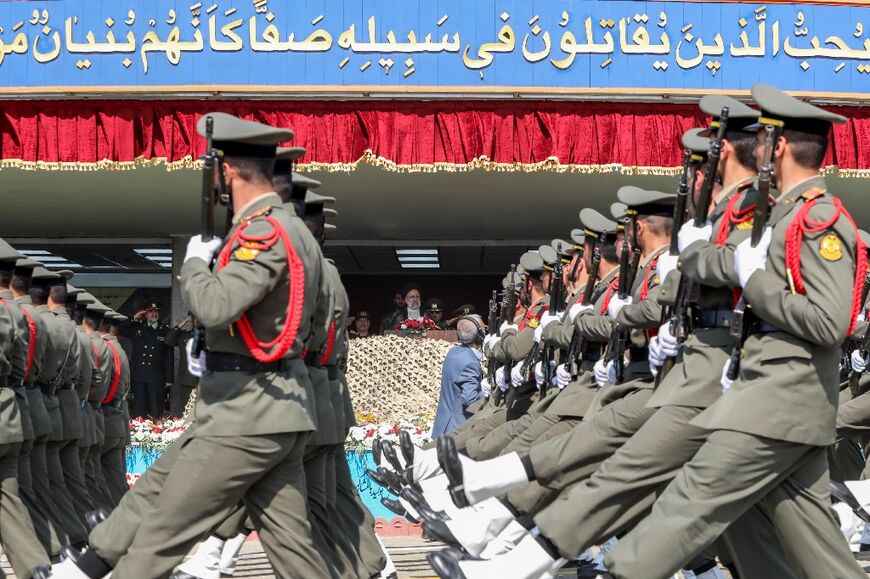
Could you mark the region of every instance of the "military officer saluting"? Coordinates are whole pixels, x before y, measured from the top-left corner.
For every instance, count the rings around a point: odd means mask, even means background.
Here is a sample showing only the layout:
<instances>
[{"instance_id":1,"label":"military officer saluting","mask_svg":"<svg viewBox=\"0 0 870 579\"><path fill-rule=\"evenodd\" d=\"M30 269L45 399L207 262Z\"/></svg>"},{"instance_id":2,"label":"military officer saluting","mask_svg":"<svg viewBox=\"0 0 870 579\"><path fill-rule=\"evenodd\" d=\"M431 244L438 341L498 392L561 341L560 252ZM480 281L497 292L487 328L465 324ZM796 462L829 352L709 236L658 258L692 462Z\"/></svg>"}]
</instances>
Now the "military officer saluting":
<instances>
[{"instance_id":1,"label":"military officer saluting","mask_svg":"<svg viewBox=\"0 0 870 579\"><path fill-rule=\"evenodd\" d=\"M153 302L135 314L134 318L123 325L121 333L132 341L131 360L132 397L131 412L134 417L161 417L164 413L165 390L172 386L174 371L174 362L171 348L166 345L165 338L170 330L168 326L160 323L160 304Z\"/></svg>"}]
</instances>

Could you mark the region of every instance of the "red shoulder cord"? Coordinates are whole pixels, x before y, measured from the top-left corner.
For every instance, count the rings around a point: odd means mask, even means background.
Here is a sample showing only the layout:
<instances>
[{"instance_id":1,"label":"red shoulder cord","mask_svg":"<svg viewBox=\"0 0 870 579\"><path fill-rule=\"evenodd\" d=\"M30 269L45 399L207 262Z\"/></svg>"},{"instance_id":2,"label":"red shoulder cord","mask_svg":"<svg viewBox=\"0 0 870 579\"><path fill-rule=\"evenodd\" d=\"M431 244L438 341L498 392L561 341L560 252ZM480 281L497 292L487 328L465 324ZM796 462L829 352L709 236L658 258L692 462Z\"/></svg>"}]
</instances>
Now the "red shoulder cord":
<instances>
[{"instance_id":1,"label":"red shoulder cord","mask_svg":"<svg viewBox=\"0 0 870 579\"><path fill-rule=\"evenodd\" d=\"M117 391L121 375L121 361L116 349L112 345L110 342L103 340L112 354L113 358L113 366L114 374L112 383L105 398L102 401L102 405L107 405L112 401Z\"/></svg>"},{"instance_id":2,"label":"red shoulder cord","mask_svg":"<svg viewBox=\"0 0 870 579\"><path fill-rule=\"evenodd\" d=\"M545 312L549 311L549 305L540 305L537 310L535 314L531 314L532 309L527 310L525 315L518 325L518 330L521 331L526 328L528 324L531 320L536 319L540 320Z\"/></svg>"},{"instance_id":3,"label":"red shoulder cord","mask_svg":"<svg viewBox=\"0 0 870 579\"><path fill-rule=\"evenodd\" d=\"M651 272L655 271L658 260L657 256L648 266L644 275L643 281L640 293L640 300L646 300L650 290L649 284Z\"/></svg>"},{"instance_id":4,"label":"red shoulder cord","mask_svg":"<svg viewBox=\"0 0 870 579\"><path fill-rule=\"evenodd\" d=\"M320 365L322 366L326 365L329 358L334 348L335 343L336 331L336 326L334 318L330 324L327 338L326 347L320 361Z\"/></svg>"},{"instance_id":5,"label":"red shoulder cord","mask_svg":"<svg viewBox=\"0 0 870 579\"><path fill-rule=\"evenodd\" d=\"M24 377L25 384L30 376L30 373L35 355L37 332L36 325L30 313L23 306L21 309L27 319L30 339L28 351L28 358L25 373L25 379Z\"/></svg>"},{"instance_id":6,"label":"red shoulder cord","mask_svg":"<svg viewBox=\"0 0 870 579\"><path fill-rule=\"evenodd\" d=\"M728 236L736 225L748 222L753 219L755 207L755 203L741 210L737 211L737 204L742 196L739 194L734 194L729 201L725 211L715 240L715 244L720 247L725 245ZM742 297L742 287L732 288L732 297L733 305L736 306ZM774 202L771 198L771 207Z\"/></svg>"},{"instance_id":7,"label":"red shoulder cord","mask_svg":"<svg viewBox=\"0 0 870 579\"><path fill-rule=\"evenodd\" d=\"M611 282L606 291L604 297L600 311L600 315L606 315L608 307L614 293L618 287L619 281L619 274L617 274Z\"/></svg>"},{"instance_id":8,"label":"red shoulder cord","mask_svg":"<svg viewBox=\"0 0 870 579\"><path fill-rule=\"evenodd\" d=\"M816 197L803 204L790 224L786 233L785 247L787 275L791 274L795 292L805 295L806 291L803 281L800 265L800 251L803 239L806 234L815 234L832 227L841 216L845 217L852 226L856 236L856 268L850 322L847 335L851 334L854 328L856 318L862 306L860 300L867 264L866 249L861 239L854 221L839 199L830 198L837 210L829 221L814 221L809 218L808 213L816 203Z\"/></svg>"},{"instance_id":9,"label":"red shoulder cord","mask_svg":"<svg viewBox=\"0 0 870 579\"><path fill-rule=\"evenodd\" d=\"M237 324L244 342L254 358L261 363L270 363L283 358L293 345L302 318L305 286L303 263L297 254L286 230L276 219L268 215L263 215L264 219L273 227L272 232L262 236L249 236L244 234L244 230L249 226L250 220L240 224L228 241L219 255L218 272L229 263L230 257L236 243L248 249L259 251L266 250L275 245L280 237L288 256L290 289L289 290L287 311L283 329L274 340L267 342L258 339L248 318L247 313L243 313ZM266 351L275 348L270 352Z\"/></svg>"}]
</instances>

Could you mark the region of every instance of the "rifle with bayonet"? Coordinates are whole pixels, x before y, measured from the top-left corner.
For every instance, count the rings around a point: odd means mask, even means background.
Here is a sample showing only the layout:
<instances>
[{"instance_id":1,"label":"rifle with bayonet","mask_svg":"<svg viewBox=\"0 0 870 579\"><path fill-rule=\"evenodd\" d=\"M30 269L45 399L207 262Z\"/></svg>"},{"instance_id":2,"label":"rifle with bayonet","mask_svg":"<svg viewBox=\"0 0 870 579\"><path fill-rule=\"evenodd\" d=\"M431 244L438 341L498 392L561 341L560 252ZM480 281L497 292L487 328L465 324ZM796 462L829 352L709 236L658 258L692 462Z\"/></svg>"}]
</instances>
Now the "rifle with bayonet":
<instances>
[{"instance_id":1,"label":"rifle with bayonet","mask_svg":"<svg viewBox=\"0 0 870 579\"><path fill-rule=\"evenodd\" d=\"M727 128L729 116L729 107L723 107L719 117L717 132L710 144L707 167L695 211L693 223L696 228L703 227L707 222L722 149L722 144ZM682 276L676 291L674 305L669 323L669 331L679 342L683 342L691 332L691 322L689 316L689 310L692 303L697 301L697 289L692 281L686 276ZM671 368L674 362L673 358L668 358L656 378L657 385ZM671 249L678 249L678 237L677 233L682 225L682 220L677 228L675 212L675 226L672 230ZM683 178L681 178L681 193L683 185ZM678 255L678 251L670 255Z\"/></svg>"},{"instance_id":2,"label":"rifle with bayonet","mask_svg":"<svg viewBox=\"0 0 870 579\"><path fill-rule=\"evenodd\" d=\"M760 241L767 225L769 214L769 203L773 166L773 154L777 133L773 126L767 125L765 129L765 137L763 153L763 164L760 169L750 243L752 247L756 247ZM743 294L735 307L731 329L731 335L734 342L726 376L730 380L736 380L739 372L742 350L748 333L749 323L745 318L746 314L746 303L745 298Z\"/></svg>"},{"instance_id":3,"label":"rifle with bayonet","mask_svg":"<svg viewBox=\"0 0 870 579\"><path fill-rule=\"evenodd\" d=\"M674 210L672 232L668 253L672 257L679 256L678 238L677 234L686 220L688 211L689 183L688 176L691 168L692 154L691 149L685 149L682 170ZM682 321L677 318L679 312L675 301L673 306L669 305L662 309L662 324L669 322L672 333ZM656 386L660 383L661 379L668 373L673 366L675 359L667 358L656 377Z\"/></svg>"},{"instance_id":4,"label":"rifle with bayonet","mask_svg":"<svg viewBox=\"0 0 870 579\"><path fill-rule=\"evenodd\" d=\"M631 266L630 261L632 253L629 238L630 234L631 218L626 216L623 223L623 240L620 255L620 265L617 292L617 296L621 299L626 299L631 288L630 282L632 277L630 270ZM608 342L605 354L605 361L611 362L612 360L618 383L620 380L620 376L624 374L624 360L621 356L617 355L617 346L623 332L617 326L615 321L611 321L613 326L610 338Z\"/></svg>"},{"instance_id":5,"label":"rifle with bayonet","mask_svg":"<svg viewBox=\"0 0 870 579\"><path fill-rule=\"evenodd\" d=\"M616 334L614 366L615 374L617 383L621 383L624 379L625 361L625 355L629 334L629 330L625 329L619 329ZM633 287L639 267L641 255L641 250L638 248L634 248L633 255L625 281L627 289L625 293L619 296L623 299L627 298Z\"/></svg>"},{"instance_id":6,"label":"rifle with bayonet","mask_svg":"<svg viewBox=\"0 0 870 579\"><path fill-rule=\"evenodd\" d=\"M554 315L561 309L564 304L564 299L562 295L562 286L563 264L561 260L562 247L560 242L557 248L557 260L551 273L550 286L550 295L549 314ZM544 380L541 389L541 397L545 396L547 390L551 382L553 374L550 362L554 360L555 354L555 347L546 343L541 354L542 372Z\"/></svg>"},{"instance_id":7,"label":"rifle with bayonet","mask_svg":"<svg viewBox=\"0 0 870 579\"><path fill-rule=\"evenodd\" d=\"M487 324L488 324L489 335L494 336L498 334L499 314L499 309L498 290L493 290L492 295L489 301L488 316ZM495 386L494 382L495 378L496 365L494 356L489 356L488 360L487 373L491 386Z\"/></svg>"},{"instance_id":8,"label":"rifle with bayonet","mask_svg":"<svg viewBox=\"0 0 870 579\"><path fill-rule=\"evenodd\" d=\"M204 156L202 157L203 167L201 194L201 237L203 241L209 241L215 234L214 214L215 202L215 172L220 173L221 185L223 185L223 177L219 164L222 154L212 147L214 120L210 115L206 119L206 147ZM205 347L205 329L198 321L194 326L194 333L192 339L192 352L195 357L199 357Z\"/></svg>"},{"instance_id":9,"label":"rifle with bayonet","mask_svg":"<svg viewBox=\"0 0 870 579\"><path fill-rule=\"evenodd\" d=\"M581 336L579 331L575 327L569 347L568 356L569 371L572 377L576 378L580 373L583 356L585 356L588 346L588 341L585 336ZM601 259L600 248L596 243L593 248L593 253L587 278L587 282L580 303L584 305L592 305L591 300L597 284L597 278Z\"/></svg>"}]
</instances>

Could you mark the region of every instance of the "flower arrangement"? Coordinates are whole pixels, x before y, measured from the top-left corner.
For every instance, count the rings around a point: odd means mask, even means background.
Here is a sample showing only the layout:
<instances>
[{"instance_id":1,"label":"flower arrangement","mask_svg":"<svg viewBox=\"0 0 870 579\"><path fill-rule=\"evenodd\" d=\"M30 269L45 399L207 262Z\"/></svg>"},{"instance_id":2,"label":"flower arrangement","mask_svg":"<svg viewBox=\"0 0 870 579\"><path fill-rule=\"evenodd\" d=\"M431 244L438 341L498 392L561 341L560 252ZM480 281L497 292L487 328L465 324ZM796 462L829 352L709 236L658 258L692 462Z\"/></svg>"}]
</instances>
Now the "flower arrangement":
<instances>
[{"instance_id":1,"label":"flower arrangement","mask_svg":"<svg viewBox=\"0 0 870 579\"><path fill-rule=\"evenodd\" d=\"M388 440L398 445L400 431L405 431L409 433L415 446L420 446L428 442L431 438L432 421L422 417L410 420L402 420L396 423L383 422L379 423L371 421L358 420L359 426L351 427L345 445L346 451L364 452L371 450L373 441L377 439Z\"/></svg>"},{"instance_id":2,"label":"flower arrangement","mask_svg":"<svg viewBox=\"0 0 870 579\"><path fill-rule=\"evenodd\" d=\"M395 325L395 329L404 331L408 335L417 335L426 336L428 331L429 330L438 329L437 324L432 319L425 315L421 320L417 320L407 319L400 323Z\"/></svg>"},{"instance_id":3,"label":"flower arrangement","mask_svg":"<svg viewBox=\"0 0 870 579\"><path fill-rule=\"evenodd\" d=\"M161 452L184 433L188 426L185 420L169 418L156 420L138 417L130 420L131 440L132 444L137 445L145 449Z\"/></svg>"}]
</instances>

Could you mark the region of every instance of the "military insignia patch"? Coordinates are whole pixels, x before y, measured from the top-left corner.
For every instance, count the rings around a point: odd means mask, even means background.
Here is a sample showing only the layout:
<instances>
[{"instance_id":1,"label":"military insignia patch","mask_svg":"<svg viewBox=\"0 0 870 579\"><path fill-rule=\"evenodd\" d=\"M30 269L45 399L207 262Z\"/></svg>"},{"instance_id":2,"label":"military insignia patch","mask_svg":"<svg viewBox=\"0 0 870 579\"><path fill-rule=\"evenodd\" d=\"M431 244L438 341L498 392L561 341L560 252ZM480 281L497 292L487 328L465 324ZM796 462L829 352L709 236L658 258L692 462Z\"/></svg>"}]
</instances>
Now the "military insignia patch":
<instances>
[{"instance_id":1,"label":"military insignia patch","mask_svg":"<svg viewBox=\"0 0 870 579\"><path fill-rule=\"evenodd\" d=\"M539 324L539 319L535 318L533 318L527 323L528 327L533 328L537 328Z\"/></svg>"},{"instance_id":2,"label":"military insignia patch","mask_svg":"<svg viewBox=\"0 0 870 579\"><path fill-rule=\"evenodd\" d=\"M240 261L250 261L254 259L259 255L260 251L246 247L240 247L234 251L234 258Z\"/></svg>"},{"instance_id":3,"label":"military insignia patch","mask_svg":"<svg viewBox=\"0 0 870 579\"><path fill-rule=\"evenodd\" d=\"M736 225L736 229L739 230L744 230L751 229L753 226L753 219L749 219L749 220L741 222Z\"/></svg>"},{"instance_id":4,"label":"military insignia patch","mask_svg":"<svg viewBox=\"0 0 870 579\"><path fill-rule=\"evenodd\" d=\"M836 261L842 258L842 240L834 233L829 233L822 238L820 244L820 255L825 259L829 261Z\"/></svg>"}]
</instances>

